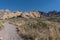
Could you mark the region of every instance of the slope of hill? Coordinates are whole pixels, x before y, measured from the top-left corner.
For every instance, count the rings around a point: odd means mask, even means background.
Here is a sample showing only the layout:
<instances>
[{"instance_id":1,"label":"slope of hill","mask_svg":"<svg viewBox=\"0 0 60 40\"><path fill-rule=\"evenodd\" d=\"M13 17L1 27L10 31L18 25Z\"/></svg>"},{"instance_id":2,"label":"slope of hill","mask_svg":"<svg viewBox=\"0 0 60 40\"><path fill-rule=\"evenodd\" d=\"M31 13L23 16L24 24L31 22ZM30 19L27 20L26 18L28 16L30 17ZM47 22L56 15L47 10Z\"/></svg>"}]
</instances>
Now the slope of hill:
<instances>
[{"instance_id":1,"label":"slope of hill","mask_svg":"<svg viewBox=\"0 0 60 40\"><path fill-rule=\"evenodd\" d=\"M10 21L8 22L10 23L17 26L16 29L17 29L17 33L18 33L20 37L24 38L24 40L60 40L60 18L59 14L60 16L60 12L55 11L51 11L47 13L39 11L25 12L18 12L20 11L12 12L4 11L4 13L1 17L0 20ZM1 13L0 12L0 14L1 14Z\"/></svg>"}]
</instances>

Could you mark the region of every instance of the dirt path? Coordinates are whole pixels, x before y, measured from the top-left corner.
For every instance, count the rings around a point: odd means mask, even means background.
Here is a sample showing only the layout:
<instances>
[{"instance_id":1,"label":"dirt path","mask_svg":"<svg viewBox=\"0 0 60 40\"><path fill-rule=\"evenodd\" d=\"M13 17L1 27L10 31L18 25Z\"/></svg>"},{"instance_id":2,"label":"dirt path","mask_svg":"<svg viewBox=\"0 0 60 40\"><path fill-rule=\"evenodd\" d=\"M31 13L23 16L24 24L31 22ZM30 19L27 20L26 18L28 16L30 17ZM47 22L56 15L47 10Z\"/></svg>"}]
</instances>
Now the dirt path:
<instances>
[{"instance_id":1,"label":"dirt path","mask_svg":"<svg viewBox=\"0 0 60 40\"><path fill-rule=\"evenodd\" d=\"M7 21L4 25L4 29L0 31L0 39L5 40L22 40L22 38L20 38L16 31L16 26L13 25L8 23Z\"/></svg>"}]
</instances>

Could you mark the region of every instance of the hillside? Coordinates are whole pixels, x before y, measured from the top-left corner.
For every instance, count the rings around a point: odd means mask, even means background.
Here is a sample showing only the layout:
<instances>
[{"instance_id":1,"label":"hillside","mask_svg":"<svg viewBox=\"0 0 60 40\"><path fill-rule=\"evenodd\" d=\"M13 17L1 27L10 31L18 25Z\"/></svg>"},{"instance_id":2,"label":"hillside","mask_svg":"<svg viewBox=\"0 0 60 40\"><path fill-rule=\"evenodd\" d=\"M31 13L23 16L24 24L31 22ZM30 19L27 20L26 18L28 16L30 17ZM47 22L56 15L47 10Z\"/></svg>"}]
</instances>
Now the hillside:
<instances>
[{"instance_id":1,"label":"hillside","mask_svg":"<svg viewBox=\"0 0 60 40\"><path fill-rule=\"evenodd\" d=\"M19 11L21 12L18 11L14 12L8 11L2 10L4 11L0 11L0 20L2 20L0 23L2 23L1 25L5 23L4 22L8 22L7 21L11 24L15 25L17 30L17 32L21 38L23 38L25 40L60 40L60 12L55 11L51 11L47 13L39 11L33 11L27 12L23 12ZM0 29L3 30L3 29L4 28ZM2 27L5 25L1 26ZM3 22L2 22L2 21L3 21Z\"/></svg>"}]
</instances>

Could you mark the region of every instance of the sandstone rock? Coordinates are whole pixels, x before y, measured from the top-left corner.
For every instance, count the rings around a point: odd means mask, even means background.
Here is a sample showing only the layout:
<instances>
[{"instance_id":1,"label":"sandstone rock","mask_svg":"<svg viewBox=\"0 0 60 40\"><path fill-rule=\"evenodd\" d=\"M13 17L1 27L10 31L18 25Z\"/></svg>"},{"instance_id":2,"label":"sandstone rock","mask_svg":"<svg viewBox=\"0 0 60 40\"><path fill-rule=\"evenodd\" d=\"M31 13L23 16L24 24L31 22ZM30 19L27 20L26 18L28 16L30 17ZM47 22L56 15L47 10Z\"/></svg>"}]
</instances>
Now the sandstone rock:
<instances>
[{"instance_id":1,"label":"sandstone rock","mask_svg":"<svg viewBox=\"0 0 60 40\"><path fill-rule=\"evenodd\" d=\"M3 19L9 18L8 17L8 13L5 12L2 18Z\"/></svg>"},{"instance_id":2,"label":"sandstone rock","mask_svg":"<svg viewBox=\"0 0 60 40\"><path fill-rule=\"evenodd\" d=\"M19 16L23 13L21 12L15 12L17 13L9 12L5 12L2 18L3 19L7 19Z\"/></svg>"},{"instance_id":3,"label":"sandstone rock","mask_svg":"<svg viewBox=\"0 0 60 40\"><path fill-rule=\"evenodd\" d=\"M8 19L13 17L12 13L10 12L5 12L2 18L3 19Z\"/></svg>"},{"instance_id":4,"label":"sandstone rock","mask_svg":"<svg viewBox=\"0 0 60 40\"><path fill-rule=\"evenodd\" d=\"M26 12L24 13L23 13L22 17L27 18L31 18L29 17L34 18L40 17L40 16L39 12Z\"/></svg>"},{"instance_id":5,"label":"sandstone rock","mask_svg":"<svg viewBox=\"0 0 60 40\"><path fill-rule=\"evenodd\" d=\"M19 16L23 13L18 11L14 13L15 17Z\"/></svg>"},{"instance_id":6,"label":"sandstone rock","mask_svg":"<svg viewBox=\"0 0 60 40\"><path fill-rule=\"evenodd\" d=\"M40 17L40 16L39 12L31 12L30 14L33 18Z\"/></svg>"},{"instance_id":7,"label":"sandstone rock","mask_svg":"<svg viewBox=\"0 0 60 40\"><path fill-rule=\"evenodd\" d=\"M28 13L30 14L30 17L35 18L34 14L33 13L33 12Z\"/></svg>"},{"instance_id":8,"label":"sandstone rock","mask_svg":"<svg viewBox=\"0 0 60 40\"><path fill-rule=\"evenodd\" d=\"M29 18L29 13L26 12L22 14L22 17L27 18Z\"/></svg>"},{"instance_id":9,"label":"sandstone rock","mask_svg":"<svg viewBox=\"0 0 60 40\"><path fill-rule=\"evenodd\" d=\"M18 12L20 11L13 12L5 11L3 16L0 18L5 19L7 19L20 16L26 18L35 18L40 17L40 13L38 11L30 12L26 12L22 13L24 12Z\"/></svg>"}]
</instances>

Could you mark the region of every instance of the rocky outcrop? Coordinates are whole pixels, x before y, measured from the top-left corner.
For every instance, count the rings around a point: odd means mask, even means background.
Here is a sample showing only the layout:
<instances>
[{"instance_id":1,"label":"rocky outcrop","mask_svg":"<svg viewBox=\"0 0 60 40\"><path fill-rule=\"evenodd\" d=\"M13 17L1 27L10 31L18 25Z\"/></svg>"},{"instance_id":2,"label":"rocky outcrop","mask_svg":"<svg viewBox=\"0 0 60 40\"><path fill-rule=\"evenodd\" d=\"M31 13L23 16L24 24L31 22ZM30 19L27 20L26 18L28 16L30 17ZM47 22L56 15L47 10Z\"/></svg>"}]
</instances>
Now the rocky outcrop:
<instances>
[{"instance_id":1,"label":"rocky outcrop","mask_svg":"<svg viewBox=\"0 0 60 40\"><path fill-rule=\"evenodd\" d=\"M0 19L7 19L20 16L26 18L38 18L38 17L42 18L40 17L45 18L47 17L50 18L48 17L53 18L60 18L60 12L55 11L51 11L47 13L39 11L35 11L25 12L18 11L14 12L12 12L8 10L0 10Z\"/></svg>"},{"instance_id":2,"label":"rocky outcrop","mask_svg":"<svg viewBox=\"0 0 60 40\"><path fill-rule=\"evenodd\" d=\"M40 13L38 12L27 12L23 13L22 17L27 18L36 18L40 17Z\"/></svg>"},{"instance_id":3,"label":"rocky outcrop","mask_svg":"<svg viewBox=\"0 0 60 40\"><path fill-rule=\"evenodd\" d=\"M39 17L40 17L40 13L36 11L37 12L32 12L32 13L36 18Z\"/></svg>"},{"instance_id":4,"label":"rocky outcrop","mask_svg":"<svg viewBox=\"0 0 60 40\"><path fill-rule=\"evenodd\" d=\"M4 15L0 18L3 19L7 19L15 17L20 16L22 12L16 11L18 12L13 13L15 12L4 12Z\"/></svg>"},{"instance_id":5,"label":"rocky outcrop","mask_svg":"<svg viewBox=\"0 0 60 40\"><path fill-rule=\"evenodd\" d=\"M22 14L22 12L17 11L14 13L13 14L14 17L21 16Z\"/></svg>"},{"instance_id":6,"label":"rocky outcrop","mask_svg":"<svg viewBox=\"0 0 60 40\"><path fill-rule=\"evenodd\" d=\"M30 12L18 12L20 11L13 12L9 12L5 11L3 17L2 15L1 19L7 19L20 16L26 18L35 18L40 17L40 13L38 11Z\"/></svg>"}]
</instances>

